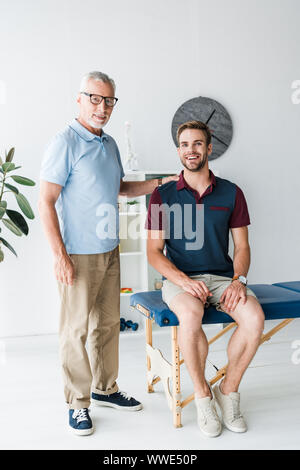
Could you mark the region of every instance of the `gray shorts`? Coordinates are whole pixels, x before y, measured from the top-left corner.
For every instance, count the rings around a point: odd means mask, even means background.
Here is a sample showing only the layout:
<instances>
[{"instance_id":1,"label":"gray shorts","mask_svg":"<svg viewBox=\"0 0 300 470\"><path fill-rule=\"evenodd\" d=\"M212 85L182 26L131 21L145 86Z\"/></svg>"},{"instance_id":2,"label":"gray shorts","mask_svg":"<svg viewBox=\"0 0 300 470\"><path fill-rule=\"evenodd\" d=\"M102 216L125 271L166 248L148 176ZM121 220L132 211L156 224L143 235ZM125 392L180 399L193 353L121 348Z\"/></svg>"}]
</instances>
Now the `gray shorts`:
<instances>
[{"instance_id":1,"label":"gray shorts","mask_svg":"<svg viewBox=\"0 0 300 470\"><path fill-rule=\"evenodd\" d=\"M211 274L202 274L200 275L194 275L189 278L197 280L204 282L212 294L212 296L208 297L205 306L213 305L217 310L222 311L219 301L224 291L231 283L232 279L229 277L225 277L217 275ZM170 307L171 302L175 296L181 293L187 293L183 289L175 284L168 280L164 280L162 288L162 298L165 303ZM253 296L257 298L253 291L247 287L247 295Z\"/></svg>"}]
</instances>

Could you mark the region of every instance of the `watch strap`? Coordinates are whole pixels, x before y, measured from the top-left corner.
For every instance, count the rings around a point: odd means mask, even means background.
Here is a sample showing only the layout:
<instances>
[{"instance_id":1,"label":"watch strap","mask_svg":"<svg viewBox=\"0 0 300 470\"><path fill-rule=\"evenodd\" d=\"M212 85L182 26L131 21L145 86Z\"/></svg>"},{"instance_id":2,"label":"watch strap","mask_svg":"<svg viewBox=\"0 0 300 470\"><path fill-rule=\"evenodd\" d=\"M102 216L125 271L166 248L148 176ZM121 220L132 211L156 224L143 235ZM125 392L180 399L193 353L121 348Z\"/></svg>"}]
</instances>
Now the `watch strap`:
<instances>
[{"instance_id":1,"label":"watch strap","mask_svg":"<svg viewBox=\"0 0 300 470\"><path fill-rule=\"evenodd\" d=\"M245 286L247 286L247 278L245 276L239 275L235 275L232 279L231 283L232 282L236 280L240 280L238 281L243 284Z\"/></svg>"}]
</instances>

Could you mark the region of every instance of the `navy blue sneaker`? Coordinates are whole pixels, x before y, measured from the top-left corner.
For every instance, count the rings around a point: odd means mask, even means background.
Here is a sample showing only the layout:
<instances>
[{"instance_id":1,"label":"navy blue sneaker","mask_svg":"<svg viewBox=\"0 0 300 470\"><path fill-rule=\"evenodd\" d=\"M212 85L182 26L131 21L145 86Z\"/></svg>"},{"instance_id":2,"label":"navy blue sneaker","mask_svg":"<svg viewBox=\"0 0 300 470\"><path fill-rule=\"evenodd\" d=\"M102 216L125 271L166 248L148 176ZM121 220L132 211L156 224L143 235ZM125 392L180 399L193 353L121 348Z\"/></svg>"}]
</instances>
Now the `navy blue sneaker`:
<instances>
[{"instance_id":1,"label":"navy blue sneaker","mask_svg":"<svg viewBox=\"0 0 300 470\"><path fill-rule=\"evenodd\" d=\"M137 411L142 409L142 404L122 391L118 391L114 393L109 395L103 395L92 393L91 402L99 406L106 406L127 411Z\"/></svg>"},{"instance_id":2,"label":"navy blue sneaker","mask_svg":"<svg viewBox=\"0 0 300 470\"><path fill-rule=\"evenodd\" d=\"M69 425L74 433L78 435L87 435L92 434L94 430L91 418L90 419L89 413L87 408L82 408L80 409L70 409L69 412Z\"/></svg>"}]
</instances>

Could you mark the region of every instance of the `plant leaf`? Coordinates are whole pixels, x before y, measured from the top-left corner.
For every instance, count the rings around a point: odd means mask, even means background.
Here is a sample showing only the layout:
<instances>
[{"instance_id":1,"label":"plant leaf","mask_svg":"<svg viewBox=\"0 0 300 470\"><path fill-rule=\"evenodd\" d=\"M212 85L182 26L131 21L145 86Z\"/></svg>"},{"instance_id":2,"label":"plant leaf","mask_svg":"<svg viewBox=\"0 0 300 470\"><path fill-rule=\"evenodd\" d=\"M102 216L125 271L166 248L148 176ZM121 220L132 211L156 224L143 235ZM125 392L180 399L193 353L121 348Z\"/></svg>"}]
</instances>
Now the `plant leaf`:
<instances>
[{"instance_id":1,"label":"plant leaf","mask_svg":"<svg viewBox=\"0 0 300 470\"><path fill-rule=\"evenodd\" d=\"M28 178L17 175L11 175L10 177L16 182L23 185L30 186L34 186L36 183L32 180Z\"/></svg>"},{"instance_id":2,"label":"plant leaf","mask_svg":"<svg viewBox=\"0 0 300 470\"><path fill-rule=\"evenodd\" d=\"M28 201L25 197L25 196L20 193L19 194L15 194L16 199L19 206L23 213L30 219L34 219L34 214Z\"/></svg>"},{"instance_id":3,"label":"plant leaf","mask_svg":"<svg viewBox=\"0 0 300 470\"><path fill-rule=\"evenodd\" d=\"M1 249L0 247L0 261L1 263L4 259L4 254L2 250Z\"/></svg>"},{"instance_id":4,"label":"plant leaf","mask_svg":"<svg viewBox=\"0 0 300 470\"><path fill-rule=\"evenodd\" d=\"M7 210L3 207L0 207L0 219L3 217L6 211Z\"/></svg>"},{"instance_id":5,"label":"plant leaf","mask_svg":"<svg viewBox=\"0 0 300 470\"><path fill-rule=\"evenodd\" d=\"M15 148L11 148L8 153L6 157L6 162L11 162L13 158L15 150Z\"/></svg>"},{"instance_id":6,"label":"plant leaf","mask_svg":"<svg viewBox=\"0 0 300 470\"><path fill-rule=\"evenodd\" d=\"M0 156L0 164L2 167L3 162L2 158Z\"/></svg>"},{"instance_id":7,"label":"plant leaf","mask_svg":"<svg viewBox=\"0 0 300 470\"><path fill-rule=\"evenodd\" d=\"M11 220L3 218L2 221L7 228L12 231L15 235L20 236L22 236L22 232L21 231Z\"/></svg>"},{"instance_id":8,"label":"plant leaf","mask_svg":"<svg viewBox=\"0 0 300 470\"><path fill-rule=\"evenodd\" d=\"M19 192L18 188L14 186L7 183L4 183L5 188L6 187L16 194L19 194Z\"/></svg>"},{"instance_id":9,"label":"plant leaf","mask_svg":"<svg viewBox=\"0 0 300 470\"><path fill-rule=\"evenodd\" d=\"M6 240L1 237L0 238L0 239L5 246L17 257L17 254L13 248Z\"/></svg>"},{"instance_id":10,"label":"plant leaf","mask_svg":"<svg viewBox=\"0 0 300 470\"><path fill-rule=\"evenodd\" d=\"M29 230L28 225L22 214L19 213L19 212L12 210L6 210L6 212L10 220L26 235L28 235Z\"/></svg>"},{"instance_id":11,"label":"plant leaf","mask_svg":"<svg viewBox=\"0 0 300 470\"><path fill-rule=\"evenodd\" d=\"M3 163L2 168L4 172L6 172L13 171L15 168L15 164L10 162L5 162L7 163Z\"/></svg>"},{"instance_id":12,"label":"plant leaf","mask_svg":"<svg viewBox=\"0 0 300 470\"><path fill-rule=\"evenodd\" d=\"M4 207L6 210L7 206L7 202L5 201L0 201L0 207Z\"/></svg>"}]
</instances>

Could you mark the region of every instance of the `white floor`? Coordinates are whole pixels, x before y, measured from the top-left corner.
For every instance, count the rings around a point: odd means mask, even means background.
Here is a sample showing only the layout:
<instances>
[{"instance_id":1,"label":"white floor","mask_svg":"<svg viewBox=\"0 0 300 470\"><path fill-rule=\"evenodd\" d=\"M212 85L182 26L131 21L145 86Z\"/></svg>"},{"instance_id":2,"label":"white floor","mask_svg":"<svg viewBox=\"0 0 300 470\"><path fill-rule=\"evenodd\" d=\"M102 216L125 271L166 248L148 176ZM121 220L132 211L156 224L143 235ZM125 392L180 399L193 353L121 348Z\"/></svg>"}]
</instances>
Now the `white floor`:
<instances>
[{"instance_id":1,"label":"white floor","mask_svg":"<svg viewBox=\"0 0 300 470\"><path fill-rule=\"evenodd\" d=\"M91 407L91 413L96 429L93 435L82 437L71 435L67 425L67 410L64 400L58 353L58 339L56 335L0 339L1 404L0 449L7 449L178 449L300 449L300 365L292 362L292 343L300 338L300 320L295 320L272 340L261 347L244 377L240 388L242 409L249 428L247 433L239 435L224 429L220 437L213 439L203 438L197 427L195 406L193 402L184 408L182 416L183 427L179 429L173 428L171 415L160 382L156 386L156 394L146 394L144 336L122 337L120 343L120 364L119 387L143 402L145 408L139 412L128 413L107 408ZM226 359L225 349L230 332L219 343L211 346L209 360L222 367ZM166 358L170 360L170 349L169 330L155 334L154 345L166 352ZM182 377L182 390L184 398L192 392L191 381L183 370ZM207 378L214 376L213 369L209 364L207 371ZM216 333L211 328L206 331L209 337ZM268 322L268 327L273 326L276 322Z\"/></svg>"}]
</instances>

